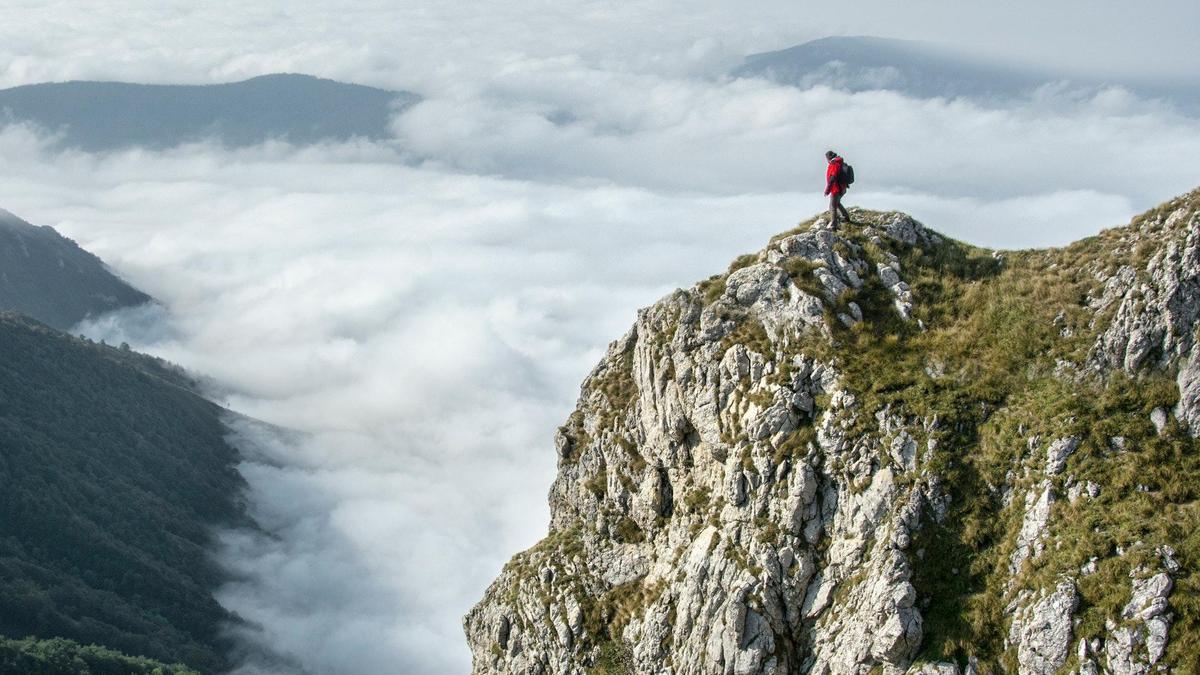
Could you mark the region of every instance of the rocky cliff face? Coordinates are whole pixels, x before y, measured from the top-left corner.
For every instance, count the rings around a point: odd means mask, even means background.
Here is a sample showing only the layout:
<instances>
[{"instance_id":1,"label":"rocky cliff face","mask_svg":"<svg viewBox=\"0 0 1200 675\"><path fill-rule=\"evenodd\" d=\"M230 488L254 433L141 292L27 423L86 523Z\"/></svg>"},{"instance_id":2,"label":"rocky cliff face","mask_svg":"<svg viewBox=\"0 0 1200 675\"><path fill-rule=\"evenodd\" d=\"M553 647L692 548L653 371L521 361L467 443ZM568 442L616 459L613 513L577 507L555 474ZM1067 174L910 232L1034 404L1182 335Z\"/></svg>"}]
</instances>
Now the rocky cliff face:
<instances>
[{"instance_id":1,"label":"rocky cliff face","mask_svg":"<svg viewBox=\"0 0 1200 675\"><path fill-rule=\"evenodd\" d=\"M674 293L645 310L584 382L578 407L558 433L559 473L550 493L550 535L513 559L464 621L477 673L1115 673L1194 672L1200 647L1200 600L1196 600L1200 480L1200 345L1200 194L1199 190L1137 218L1132 224L1057 250L995 253L944 239L903 214L855 212L856 224L835 233L820 219L774 238L764 250L738 259L727 273Z\"/></svg>"}]
</instances>

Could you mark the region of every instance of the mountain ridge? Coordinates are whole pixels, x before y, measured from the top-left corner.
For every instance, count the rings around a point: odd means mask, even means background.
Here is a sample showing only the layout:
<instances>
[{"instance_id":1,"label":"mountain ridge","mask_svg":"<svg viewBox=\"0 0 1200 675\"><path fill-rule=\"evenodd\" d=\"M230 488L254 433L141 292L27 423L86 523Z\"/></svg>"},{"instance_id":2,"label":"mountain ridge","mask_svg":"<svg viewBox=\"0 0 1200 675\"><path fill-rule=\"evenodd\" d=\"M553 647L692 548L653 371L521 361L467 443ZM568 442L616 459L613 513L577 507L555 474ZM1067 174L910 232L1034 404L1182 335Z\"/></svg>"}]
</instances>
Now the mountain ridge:
<instances>
[{"instance_id":1,"label":"mountain ridge","mask_svg":"<svg viewBox=\"0 0 1200 675\"><path fill-rule=\"evenodd\" d=\"M307 144L356 138L385 139L391 136L389 127L391 116L420 99L410 92L388 90L293 73L264 75L236 82L198 85L143 84L122 82L78 81L31 84L0 90L0 121L31 123L55 136L56 147L102 152L140 146L158 150L211 139L234 148L275 140Z\"/></svg>"},{"instance_id":2,"label":"mountain ridge","mask_svg":"<svg viewBox=\"0 0 1200 675\"><path fill-rule=\"evenodd\" d=\"M17 311L61 330L68 330L83 320L116 310L152 302L151 297L127 284L112 273L101 260L49 226L35 226L0 208L0 310Z\"/></svg>"},{"instance_id":3,"label":"mountain ridge","mask_svg":"<svg viewBox=\"0 0 1200 675\"><path fill-rule=\"evenodd\" d=\"M781 84L805 88L819 85L852 92L891 90L919 98L966 98L983 102L1033 97L1042 88L1094 94L1115 85L1142 97L1169 101L1188 114L1200 113L1200 90L1193 83L1138 81L1127 78L1107 79L1088 74L1055 69L1051 66L1032 66L972 55L939 43L868 36L836 36L818 39L783 49L747 55L741 64L729 72L732 77L759 77Z\"/></svg>"},{"instance_id":4,"label":"mountain ridge","mask_svg":"<svg viewBox=\"0 0 1200 675\"><path fill-rule=\"evenodd\" d=\"M775 237L764 250L737 259L729 270L647 307L585 380L577 408L555 437L560 469L550 493L551 523L548 538L513 559L464 620L475 672L644 673L1052 673L1067 667L1081 673L1143 673L1158 668L1195 668L1200 622L1197 525L1200 363L1200 194L1198 189L1139 216L1130 224L1058 249L995 252L948 240L902 214L853 211L857 225L834 233L822 217Z\"/></svg>"}]
</instances>

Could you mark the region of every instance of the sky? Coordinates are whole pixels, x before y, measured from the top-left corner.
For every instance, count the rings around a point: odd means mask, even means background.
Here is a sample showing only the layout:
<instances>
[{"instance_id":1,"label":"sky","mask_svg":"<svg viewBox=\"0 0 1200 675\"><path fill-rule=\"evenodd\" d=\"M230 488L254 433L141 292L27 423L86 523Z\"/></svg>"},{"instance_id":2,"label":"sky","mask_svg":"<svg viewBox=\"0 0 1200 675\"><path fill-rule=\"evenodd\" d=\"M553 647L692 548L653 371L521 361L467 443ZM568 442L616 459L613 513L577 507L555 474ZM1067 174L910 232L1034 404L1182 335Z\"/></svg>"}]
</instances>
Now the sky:
<instances>
[{"instance_id":1,"label":"sky","mask_svg":"<svg viewBox=\"0 0 1200 675\"><path fill-rule=\"evenodd\" d=\"M58 227L162 305L102 319L79 330L174 360L204 377L211 396L229 407L232 438L243 449L252 511L270 537L222 531L214 554L235 576L218 598L245 619L242 673L463 673L470 667L460 619L512 554L535 543L548 524L546 494L554 473L553 431L572 410L581 380L643 305L724 269L729 261L822 209L823 151L834 146L854 163L858 178L846 204L909 212L933 228L976 244L1006 247L1060 245L1110 226L1200 183L1200 120L1118 89L1082 94L1051 89L1007 106L909 98L898 93L803 90L723 76L742 56L836 34L928 39L1008 59L1150 80L1178 80L1200 69L1191 31L1200 23L1196 2L933 3L862 2L832 17L826 3L610 2L350 2L342 3L10 2L0 7L0 87L69 78L204 84L287 70L418 92L425 101L393 119L394 139L299 148L276 142L233 151L206 142L158 152L134 150L95 155L56 149L44 131L11 125L0 131L0 205L33 223Z\"/></svg>"}]
</instances>

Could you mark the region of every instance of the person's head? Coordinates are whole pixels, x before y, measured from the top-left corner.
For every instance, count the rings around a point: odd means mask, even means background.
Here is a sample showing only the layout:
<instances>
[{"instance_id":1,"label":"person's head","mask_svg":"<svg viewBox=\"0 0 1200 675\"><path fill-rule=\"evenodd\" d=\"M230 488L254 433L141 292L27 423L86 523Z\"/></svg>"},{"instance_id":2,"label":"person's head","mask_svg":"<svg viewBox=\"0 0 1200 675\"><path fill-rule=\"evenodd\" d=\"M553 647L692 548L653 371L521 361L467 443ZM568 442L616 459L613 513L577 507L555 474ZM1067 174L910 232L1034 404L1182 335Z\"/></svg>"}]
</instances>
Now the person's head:
<instances>
[{"instance_id":1,"label":"person's head","mask_svg":"<svg viewBox=\"0 0 1200 675\"><path fill-rule=\"evenodd\" d=\"M831 161L837 156L835 152L831 150L830 150L825 153L826 160Z\"/></svg>"}]
</instances>

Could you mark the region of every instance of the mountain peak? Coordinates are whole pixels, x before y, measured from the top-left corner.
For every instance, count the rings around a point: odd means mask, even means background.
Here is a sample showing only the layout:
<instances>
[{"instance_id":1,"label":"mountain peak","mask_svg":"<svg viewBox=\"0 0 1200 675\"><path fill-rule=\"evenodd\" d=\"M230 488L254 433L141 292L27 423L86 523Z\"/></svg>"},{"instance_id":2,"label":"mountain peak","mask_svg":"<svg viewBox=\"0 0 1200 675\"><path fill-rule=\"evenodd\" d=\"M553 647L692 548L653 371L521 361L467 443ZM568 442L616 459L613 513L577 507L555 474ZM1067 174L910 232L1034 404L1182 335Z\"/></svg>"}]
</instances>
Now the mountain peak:
<instances>
[{"instance_id":1,"label":"mountain peak","mask_svg":"<svg viewBox=\"0 0 1200 675\"><path fill-rule=\"evenodd\" d=\"M689 672L867 672L952 673L1016 662L1024 672L1055 672L1072 657L1088 663L1183 664L1190 646L1165 639L1173 620L1194 628L1197 618L1142 611L1168 605L1173 585L1194 578L1178 562L1200 554L1181 534L1200 526L1193 504L1200 479L1200 379L1195 334L1200 325L1200 211L1194 192L1137 218L1132 224L1060 249L995 252L945 238L903 214L852 211L856 223L833 232L821 216L774 238L761 251L737 258L727 271L646 307L583 383L577 407L557 434L558 474L550 493L550 535L513 559L464 621L477 672L670 672L673 664L688 664Z\"/></svg>"}]
</instances>

